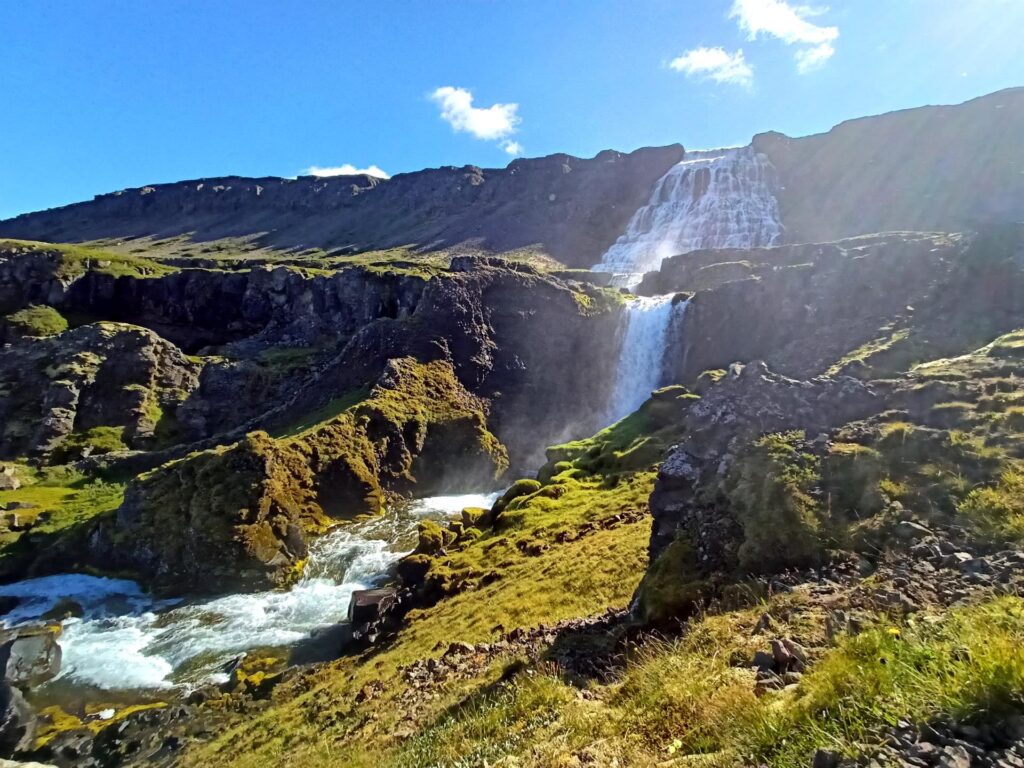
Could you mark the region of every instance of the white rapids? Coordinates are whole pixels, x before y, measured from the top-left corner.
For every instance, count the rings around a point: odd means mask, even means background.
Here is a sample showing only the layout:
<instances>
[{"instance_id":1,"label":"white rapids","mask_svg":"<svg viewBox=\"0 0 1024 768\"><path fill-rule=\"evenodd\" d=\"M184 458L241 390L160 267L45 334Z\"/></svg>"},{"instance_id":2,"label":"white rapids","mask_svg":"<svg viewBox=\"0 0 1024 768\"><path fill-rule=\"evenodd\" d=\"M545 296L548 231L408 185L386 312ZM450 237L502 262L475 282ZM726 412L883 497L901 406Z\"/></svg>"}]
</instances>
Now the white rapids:
<instances>
[{"instance_id":1,"label":"white rapids","mask_svg":"<svg viewBox=\"0 0 1024 768\"><path fill-rule=\"evenodd\" d=\"M629 287L636 285L646 271L657 270L666 257L695 250L711 248L749 248L774 244L783 231L775 191L774 169L767 157L748 146L710 150L690 151L656 183L648 203L634 214L624 234L610 247L594 270L615 273L617 284Z\"/></svg>"},{"instance_id":2,"label":"white rapids","mask_svg":"<svg viewBox=\"0 0 1024 768\"><path fill-rule=\"evenodd\" d=\"M607 418L608 423L613 423L635 411L662 383L665 351L668 345L673 323L682 324L688 302L673 302L674 294L660 296L635 298L628 301L623 313L621 346Z\"/></svg>"},{"instance_id":3,"label":"white rapids","mask_svg":"<svg viewBox=\"0 0 1024 768\"><path fill-rule=\"evenodd\" d=\"M304 575L291 589L229 595L204 601L156 600L144 594L135 582L76 574L55 575L0 586L0 596L20 597L21 603L2 619L4 627L37 620L64 598L73 600L84 608L84 617L65 620L60 642L63 653L62 670L55 681L112 690L155 689L224 681L223 664L248 649L290 646L345 621L351 593L385 581L397 561L415 545L417 523L425 517L441 518L457 513L466 507L490 507L500 493L429 497L412 502L405 509L339 528L313 543Z\"/></svg>"}]
</instances>

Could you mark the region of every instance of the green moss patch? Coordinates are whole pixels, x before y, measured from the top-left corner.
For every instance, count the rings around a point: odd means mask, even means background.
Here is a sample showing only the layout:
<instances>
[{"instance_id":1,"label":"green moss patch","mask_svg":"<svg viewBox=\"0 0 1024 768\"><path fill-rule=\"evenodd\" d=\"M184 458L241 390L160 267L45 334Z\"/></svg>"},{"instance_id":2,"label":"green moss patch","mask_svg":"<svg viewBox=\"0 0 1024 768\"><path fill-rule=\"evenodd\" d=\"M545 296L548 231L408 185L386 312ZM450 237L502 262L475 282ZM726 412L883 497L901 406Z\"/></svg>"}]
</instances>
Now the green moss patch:
<instances>
[{"instance_id":1,"label":"green moss patch","mask_svg":"<svg viewBox=\"0 0 1024 768\"><path fill-rule=\"evenodd\" d=\"M51 336L64 332L69 326L68 322L55 308L45 305L31 305L8 315L3 319L7 327L19 335L33 337L44 337Z\"/></svg>"}]
</instances>

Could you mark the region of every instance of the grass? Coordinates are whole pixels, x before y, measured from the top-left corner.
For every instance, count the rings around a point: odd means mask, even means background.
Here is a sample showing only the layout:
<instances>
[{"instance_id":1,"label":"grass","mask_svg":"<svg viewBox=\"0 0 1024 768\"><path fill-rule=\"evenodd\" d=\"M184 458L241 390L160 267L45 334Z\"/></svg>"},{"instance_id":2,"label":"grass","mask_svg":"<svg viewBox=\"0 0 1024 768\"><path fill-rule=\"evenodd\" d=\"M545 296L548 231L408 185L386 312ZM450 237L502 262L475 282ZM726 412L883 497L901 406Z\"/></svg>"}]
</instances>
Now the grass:
<instances>
[{"instance_id":1,"label":"grass","mask_svg":"<svg viewBox=\"0 0 1024 768\"><path fill-rule=\"evenodd\" d=\"M883 739L885 729L903 718L921 724L939 716L951 716L962 722L990 722L1024 707L1024 602L1019 598L1005 598L951 613L944 618L896 626L883 621L820 652L820 659L795 687L757 697L753 691L753 672L746 665L757 639L750 641L750 624L759 609L703 618L680 640L648 643L631 661L620 684L590 686L588 699L553 671L537 668L498 688L487 690L447 711L394 752L381 751L376 764L387 767L425 765L450 767L480 765L483 759L525 766L576 765L581 755L600 765L647 766L671 759L670 765L763 766L793 768L809 765L816 749L826 748L853 756Z\"/></svg>"},{"instance_id":2,"label":"grass","mask_svg":"<svg viewBox=\"0 0 1024 768\"><path fill-rule=\"evenodd\" d=\"M310 413L306 414L297 421L284 426L276 430L271 434L276 438L282 438L299 436L315 427L336 417L368 398L370 394L369 388L361 388L332 399L322 407Z\"/></svg>"},{"instance_id":3,"label":"grass","mask_svg":"<svg viewBox=\"0 0 1024 768\"><path fill-rule=\"evenodd\" d=\"M869 368L874 368L873 358L880 357L884 353L891 353L907 342L910 332L906 329L900 329L871 340L845 355L827 369L826 374L832 376L839 375L850 365L856 363ZM899 368L900 361L894 366L889 366L888 370Z\"/></svg>"},{"instance_id":4,"label":"grass","mask_svg":"<svg viewBox=\"0 0 1024 768\"><path fill-rule=\"evenodd\" d=\"M66 330L69 326L68 322L55 308L45 305L29 305L29 306L12 313L5 318L6 325L21 335L33 337L46 337L56 335Z\"/></svg>"},{"instance_id":5,"label":"grass","mask_svg":"<svg viewBox=\"0 0 1024 768\"><path fill-rule=\"evenodd\" d=\"M958 511L984 538L997 543L1008 541L1017 543L1024 542L1024 468L1020 463L1016 463L1001 474L996 482L970 491L958 507Z\"/></svg>"},{"instance_id":6,"label":"grass","mask_svg":"<svg viewBox=\"0 0 1024 768\"><path fill-rule=\"evenodd\" d=\"M125 487L121 483L92 480L68 467L54 467L35 470L20 466L19 475L23 482L22 487L14 491L0 491L0 504L19 502L35 505L31 508L17 511L19 517L31 522L46 513L47 520L32 527L31 534L56 534L116 508L122 503ZM0 532L0 557L7 555L8 551L24 534L11 531Z\"/></svg>"},{"instance_id":7,"label":"grass","mask_svg":"<svg viewBox=\"0 0 1024 768\"><path fill-rule=\"evenodd\" d=\"M320 765L360 765L359 753L394 731L403 708L395 701L403 686L400 668L418 660L439 656L451 641L476 643L495 639L502 629L551 623L627 604L643 571L650 524L644 520L589 535L534 557L521 556L502 570L501 579L472 592L461 593L432 607L411 612L406 626L390 646L361 658L343 658L291 693L295 697L279 702L271 710L221 735L212 743L189 754L189 763L196 765L219 763L240 768L279 765L283 754ZM422 702L417 713L419 717L434 717L471 696L479 687L493 683L503 672L500 664L462 686L454 682L435 699ZM382 697L362 706L353 703L356 692L372 682L384 686ZM575 695L564 688L558 695L563 698ZM495 734L502 727L496 722L489 726ZM409 765L431 765L430 761L403 763ZM239 751L239 743L247 744L246 751Z\"/></svg>"},{"instance_id":8,"label":"grass","mask_svg":"<svg viewBox=\"0 0 1024 768\"><path fill-rule=\"evenodd\" d=\"M0 239L0 250L15 249L58 254L59 262L55 275L59 278L68 279L78 277L90 271L117 277L126 276L138 278L159 276L177 271L176 269L152 260L133 255L75 245L46 243L42 242L8 239Z\"/></svg>"},{"instance_id":9,"label":"grass","mask_svg":"<svg viewBox=\"0 0 1024 768\"><path fill-rule=\"evenodd\" d=\"M124 438L125 427L121 426L97 426L84 431L74 432L66 437L55 452L55 457L59 463L65 463L77 460L88 455L101 455L128 450Z\"/></svg>"}]
</instances>

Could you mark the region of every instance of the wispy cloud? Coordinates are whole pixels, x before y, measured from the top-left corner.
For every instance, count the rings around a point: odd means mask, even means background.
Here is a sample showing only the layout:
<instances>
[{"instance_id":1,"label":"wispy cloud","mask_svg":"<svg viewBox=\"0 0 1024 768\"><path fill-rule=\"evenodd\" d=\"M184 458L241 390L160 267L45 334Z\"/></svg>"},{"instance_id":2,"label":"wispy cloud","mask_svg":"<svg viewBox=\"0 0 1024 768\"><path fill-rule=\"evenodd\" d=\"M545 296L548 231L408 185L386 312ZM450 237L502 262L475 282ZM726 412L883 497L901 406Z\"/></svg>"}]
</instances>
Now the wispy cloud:
<instances>
[{"instance_id":1,"label":"wispy cloud","mask_svg":"<svg viewBox=\"0 0 1024 768\"><path fill-rule=\"evenodd\" d=\"M748 86L752 83L753 69L745 60L742 49L731 54L720 47L700 47L689 51L671 61L669 67L690 77L701 79L709 79L719 83L729 83Z\"/></svg>"},{"instance_id":2,"label":"wispy cloud","mask_svg":"<svg viewBox=\"0 0 1024 768\"><path fill-rule=\"evenodd\" d=\"M513 156L521 155L524 149L520 143L508 138L518 130L521 120L518 114L519 105L515 103L497 103L485 108L473 106L474 96L468 89L450 86L438 87L429 97L440 106L442 119L451 125L455 131L467 133L478 139L485 140L502 140L499 144L504 151Z\"/></svg>"},{"instance_id":3,"label":"wispy cloud","mask_svg":"<svg viewBox=\"0 0 1024 768\"><path fill-rule=\"evenodd\" d=\"M822 26L814 23L808 19L828 10L791 5L783 0L734 0L729 17L735 19L751 41L763 34L776 38L788 45L795 45L800 47L795 56L799 73L806 73L823 65L835 52L834 43L839 36L839 29L834 26Z\"/></svg>"},{"instance_id":4,"label":"wispy cloud","mask_svg":"<svg viewBox=\"0 0 1024 768\"><path fill-rule=\"evenodd\" d=\"M346 163L339 166L329 167L311 166L303 171L303 175L307 175L327 177L332 176L363 175L368 175L385 179L391 178L389 174L379 167L375 165L371 165L365 168L357 168L355 165Z\"/></svg>"}]
</instances>

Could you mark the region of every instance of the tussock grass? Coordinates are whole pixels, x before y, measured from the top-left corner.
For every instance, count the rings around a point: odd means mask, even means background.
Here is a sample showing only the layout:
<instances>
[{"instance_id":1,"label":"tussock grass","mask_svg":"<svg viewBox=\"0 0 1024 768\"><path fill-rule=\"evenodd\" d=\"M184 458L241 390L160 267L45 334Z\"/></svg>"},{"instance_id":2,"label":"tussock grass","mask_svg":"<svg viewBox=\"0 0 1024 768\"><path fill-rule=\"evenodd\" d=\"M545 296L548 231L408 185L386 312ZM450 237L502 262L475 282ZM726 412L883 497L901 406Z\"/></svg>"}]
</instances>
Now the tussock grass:
<instances>
[{"instance_id":1,"label":"tussock grass","mask_svg":"<svg viewBox=\"0 0 1024 768\"><path fill-rule=\"evenodd\" d=\"M901 719L922 723L941 715L966 721L993 720L1024 707L1024 600L1005 597L983 605L956 611L941 619L894 626L883 621L823 652L798 685L757 698L753 692L754 673L742 664L758 641L748 633L756 610L704 618L681 640L650 643L632 659L621 684L591 687L586 698L552 671L540 667L503 685L493 686L449 709L397 749L364 753L386 768L425 766L452 768L480 765L554 766L592 764L635 766L662 764L731 766L766 765L775 768L804 768L819 747L854 754L881 741L886 728Z\"/></svg>"}]
</instances>

